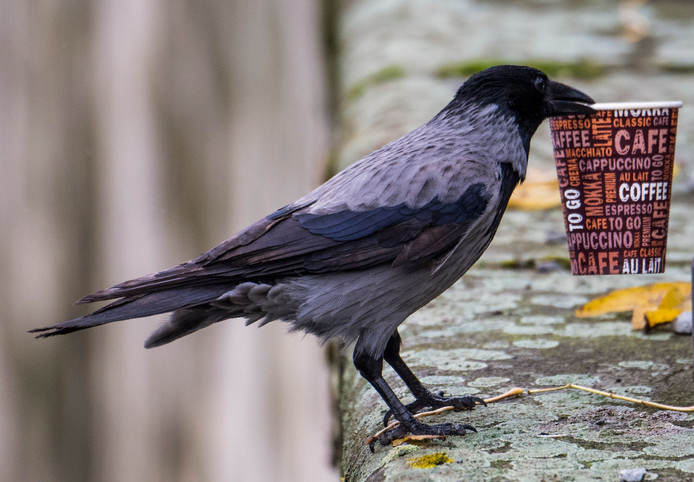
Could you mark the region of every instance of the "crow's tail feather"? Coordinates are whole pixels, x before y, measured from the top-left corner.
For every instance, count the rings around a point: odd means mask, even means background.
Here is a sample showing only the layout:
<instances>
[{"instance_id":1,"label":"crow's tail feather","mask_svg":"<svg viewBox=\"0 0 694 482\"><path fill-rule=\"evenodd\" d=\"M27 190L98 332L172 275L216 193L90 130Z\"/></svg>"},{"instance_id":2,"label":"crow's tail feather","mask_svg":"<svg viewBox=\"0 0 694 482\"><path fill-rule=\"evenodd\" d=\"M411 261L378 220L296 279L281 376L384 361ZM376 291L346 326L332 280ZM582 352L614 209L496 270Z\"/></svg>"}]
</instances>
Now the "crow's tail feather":
<instances>
[{"instance_id":1,"label":"crow's tail feather","mask_svg":"<svg viewBox=\"0 0 694 482\"><path fill-rule=\"evenodd\" d=\"M236 316L231 311L219 309L206 305L196 307L180 309L173 312L168 322L161 325L149 336L145 342L145 348L154 348L168 343L206 327L212 324Z\"/></svg>"},{"instance_id":2,"label":"crow's tail feather","mask_svg":"<svg viewBox=\"0 0 694 482\"><path fill-rule=\"evenodd\" d=\"M233 287L232 286L216 284L212 285L174 288L135 296L127 297L117 300L91 314L49 326L30 330L29 333L37 333L36 337L41 338L64 334L113 322L165 313L184 308L202 305L214 300Z\"/></svg>"}]
</instances>

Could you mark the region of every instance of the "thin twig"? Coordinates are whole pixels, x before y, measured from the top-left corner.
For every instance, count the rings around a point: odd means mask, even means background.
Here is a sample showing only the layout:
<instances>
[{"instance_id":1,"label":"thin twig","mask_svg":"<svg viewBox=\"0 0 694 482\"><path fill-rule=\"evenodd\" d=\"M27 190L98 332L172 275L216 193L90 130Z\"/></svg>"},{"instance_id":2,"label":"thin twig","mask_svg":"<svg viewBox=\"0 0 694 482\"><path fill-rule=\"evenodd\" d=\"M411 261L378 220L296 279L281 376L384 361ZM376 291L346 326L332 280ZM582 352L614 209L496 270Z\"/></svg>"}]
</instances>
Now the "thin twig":
<instances>
[{"instance_id":1,"label":"thin twig","mask_svg":"<svg viewBox=\"0 0 694 482\"><path fill-rule=\"evenodd\" d=\"M618 395L611 392L602 391L570 383L564 386L527 390L528 394L542 393L552 391L568 389L574 389L581 390L596 394L610 398L639 404L664 410L667 410L683 412L694 412L694 406L684 407L666 405L625 396Z\"/></svg>"}]
</instances>

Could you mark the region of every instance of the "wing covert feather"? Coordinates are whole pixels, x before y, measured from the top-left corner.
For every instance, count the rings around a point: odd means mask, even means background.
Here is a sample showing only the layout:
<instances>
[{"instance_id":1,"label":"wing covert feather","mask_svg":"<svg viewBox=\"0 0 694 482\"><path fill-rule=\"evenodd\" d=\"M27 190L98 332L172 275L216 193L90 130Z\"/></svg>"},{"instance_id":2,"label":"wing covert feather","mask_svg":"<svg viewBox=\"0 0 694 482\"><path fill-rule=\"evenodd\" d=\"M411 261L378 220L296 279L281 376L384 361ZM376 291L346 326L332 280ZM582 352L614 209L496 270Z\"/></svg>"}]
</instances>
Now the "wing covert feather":
<instances>
[{"instance_id":1,"label":"wing covert feather","mask_svg":"<svg viewBox=\"0 0 694 482\"><path fill-rule=\"evenodd\" d=\"M129 296L186 285L240 282L244 280L258 280L305 274L362 269L383 264L397 266L420 265L433 260L454 247L487 209L497 194L498 187L495 183L471 182L458 198L452 201L443 200L436 196L424 205L412 207L405 203L392 206L380 206L359 212L347 208L326 213L312 211L315 200L300 201L279 210L214 248L192 260L165 271L128 281L86 297L79 301L86 302ZM486 181L482 176L469 176L473 180Z\"/></svg>"}]
</instances>

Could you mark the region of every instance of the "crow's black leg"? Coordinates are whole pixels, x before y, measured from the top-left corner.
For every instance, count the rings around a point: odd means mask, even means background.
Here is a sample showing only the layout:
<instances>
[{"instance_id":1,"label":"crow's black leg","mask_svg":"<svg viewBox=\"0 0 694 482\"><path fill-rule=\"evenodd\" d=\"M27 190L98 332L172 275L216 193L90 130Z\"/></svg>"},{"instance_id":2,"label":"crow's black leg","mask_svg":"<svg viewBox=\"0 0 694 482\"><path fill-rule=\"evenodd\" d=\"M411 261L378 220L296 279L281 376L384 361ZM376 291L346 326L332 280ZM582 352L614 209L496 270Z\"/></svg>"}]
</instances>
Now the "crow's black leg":
<instances>
[{"instance_id":1,"label":"crow's black leg","mask_svg":"<svg viewBox=\"0 0 694 482\"><path fill-rule=\"evenodd\" d=\"M486 405L484 401L477 397L468 396L452 397L444 397L442 392L434 394L425 387L409 368L402 359L400 353L401 338L397 330L389 340L384 353L384 359L395 371L401 378L415 397L415 401L409 404L405 407L409 412L413 414L425 408L438 408L446 406L453 406L456 410L471 409L477 404L482 404ZM395 413L391 410L384 415L384 425L387 425L389 418Z\"/></svg>"},{"instance_id":2,"label":"crow's black leg","mask_svg":"<svg viewBox=\"0 0 694 482\"><path fill-rule=\"evenodd\" d=\"M372 385L387 404L394 418L399 421L400 425L382 434L375 440L385 445L410 433L414 435L435 435L439 436L456 435L464 435L467 430L475 431L474 427L468 425L447 423L435 425L429 425L419 422L397 397L382 376L383 358L376 358L360 350L358 343L353 356L354 365L363 377ZM373 452L373 442L370 448Z\"/></svg>"}]
</instances>

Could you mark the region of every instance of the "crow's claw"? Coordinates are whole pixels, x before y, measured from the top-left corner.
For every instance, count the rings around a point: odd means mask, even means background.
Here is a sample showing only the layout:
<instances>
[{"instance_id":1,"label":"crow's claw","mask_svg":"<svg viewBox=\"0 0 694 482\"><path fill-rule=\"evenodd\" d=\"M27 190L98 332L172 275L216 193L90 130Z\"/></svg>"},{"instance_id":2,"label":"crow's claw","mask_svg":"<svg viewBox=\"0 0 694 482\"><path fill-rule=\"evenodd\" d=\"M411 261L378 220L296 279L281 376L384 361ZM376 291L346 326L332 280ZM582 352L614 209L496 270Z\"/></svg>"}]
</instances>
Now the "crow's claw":
<instances>
[{"instance_id":1,"label":"crow's claw","mask_svg":"<svg viewBox=\"0 0 694 482\"><path fill-rule=\"evenodd\" d=\"M426 408L436 409L448 406L453 406L456 411L464 410L465 409L469 410L478 404L486 406L486 402L481 398L472 396L444 397L443 392L440 391L435 394L430 393L426 396L421 397L410 403L405 406L410 413L415 414ZM385 414L383 420L384 426L388 426L388 422L392 415L392 411L388 410Z\"/></svg>"},{"instance_id":2,"label":"crow's claw","mask_svg":"<svg viewBox=\"0 0 694 482\"><path fill-rule=\"evenodd\" d=\"M395 440L405 438L408 434L417 435L427 435L441 437L456 435L463 436L467 431L478 432L473 426L466 424L442 423L444 424L429 425L417 422L408 429L403 423L394 428L382 433L377 437L373 438L368 444L372 452L374 451L374 446L377 442L384 446L390 444Z\"/></svg>"}]
</instances>

